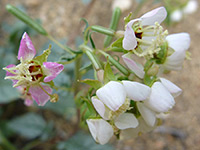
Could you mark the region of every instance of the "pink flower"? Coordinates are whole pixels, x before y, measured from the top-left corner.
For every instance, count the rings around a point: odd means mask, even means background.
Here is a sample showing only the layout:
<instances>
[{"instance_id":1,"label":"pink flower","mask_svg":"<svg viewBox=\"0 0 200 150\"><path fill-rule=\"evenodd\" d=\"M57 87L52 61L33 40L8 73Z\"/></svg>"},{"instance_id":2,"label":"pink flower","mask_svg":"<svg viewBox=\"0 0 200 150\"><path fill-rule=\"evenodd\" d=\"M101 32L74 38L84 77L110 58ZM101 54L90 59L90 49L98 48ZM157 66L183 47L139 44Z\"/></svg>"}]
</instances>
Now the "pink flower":
<instances>
[{"instance_id":1,"label":"pink flower","mask_svg":"<svg viewBox=\"0 0 200 150\"><path fill-rule=\"evenodd\" d=\"M54 62L46 62L48 56L50 52L50 49L46 50L42 55L35 57L36 53L36 51L32 42L27 33L25 32L22 37L18 53L18 59L21 63L16 66L17 65L11 64L3 69L7 71L5 79L11 79L13 82L13 87L15 87L19 89L23 95L23 96L25 100L25 104L28 106L32 105L32 99L34 99L39 106L44 106L49 99L53 98L52 91L52 89L48 86L41 83L46 83L52 81L64 68L63 64L59 64Z\"/></svg>"},{"instance_id":2,"label":"pink flower","mask_svg":"<svg viewBox=\"0 0 200 150\"><path fill-rule=\"evenodd\" d=\"M128 23L125 30L123 42L123 48L126 50L131 50L135 48L136 48L137 44L137 40L136 38L142 39L142 35L143 33L141 29L144 26L151 26L155 24L157 21L159 24L166 18L167 14L166 9L163 7L159 7L145 14L139 18L132 20L129 22ZM141 30L141 32L138 32L134 31L133 26L135 23L139 22L139 25L137 25L137 28ZM149 31L148 33L150 33Z\"/></svg>"}]
</instances>

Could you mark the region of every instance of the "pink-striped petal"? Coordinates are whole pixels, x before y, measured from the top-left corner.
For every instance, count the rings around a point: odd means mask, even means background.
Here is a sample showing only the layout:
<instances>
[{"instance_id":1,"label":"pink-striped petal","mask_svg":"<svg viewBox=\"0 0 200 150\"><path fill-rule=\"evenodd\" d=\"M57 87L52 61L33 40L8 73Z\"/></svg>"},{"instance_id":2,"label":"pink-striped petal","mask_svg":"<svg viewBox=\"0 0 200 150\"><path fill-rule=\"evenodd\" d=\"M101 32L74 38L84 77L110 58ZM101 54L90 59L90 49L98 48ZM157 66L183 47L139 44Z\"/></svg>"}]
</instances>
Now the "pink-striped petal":
<instances>
[{"instance_id":1,"label":"pink-striped petal","mask_svg":"<svg viewBox=\"0 0 200 150\"><path fill-rule=\"evenodd\" d=\"M137 45L137 41L136 38L135 33L132 27L133 23L140 20L141 19L133 19L135 20L131 20L127 25L124 33L123 46L123 48L126 50L130 50L134 49Z\"/></svg>"},{"instance_id":2,"label":"pink-striped petal","mask_svg":"<svg viewBox=\"0 0 200 150\"><path fill-rule=\"evenodd\" d=\"M164 7L161 7L157 8L144 14L144 15L140 17L142 19L141 23L143 23L141 24L145 26L146 25L154 25L156 21L157 22L159 23L159 24L163 22L165 19L167 15L167 12L165 8Z\"/></svg>"},{"instance_id":3,"label":"pink-striped petal","mask_svg":"<svg viewBox=\"0 0 200 150\"><path fill-rule=\"evenodd\" d=\"M122 56L123 60L129 69L135 73L138 77L143 79L144 77L144 75L145 73L142 65L136 63L133 59L132 57L131 59L128 53L126 54L125 54Z\"/></svg>"},{"instance_id":4,"label":"pink-striped petal","mask_svg":"<svg viewBox=\"0 0 200 150\"><path fill-rule=\"evenodd\" d=\"M61 72L64 68L65 67L61 64L59 64L55 62L44 62L43 65L45 69L44 70L45 75L48 75L44 78L44 82L49 82L55 78L56 78L56 77L60 72L61 74Z\"/></svg>"},{"instance_id":5,"label":"pink-striped petal","mask_svg":"<svg viewBox=\"0 0 200 150\"><path fill-rule=\"evenodd\" d=\"M23 60L30 60L36 55L36 51L33 45L31 40L26 32L23 34L23 35L21 40L19 49L18 54L18 59L19 61L22 57Z\"/></svg>"},{"instance_id":6,"label":"pink-striped petal","mask_svg":"<svg viewBox=\"0 0 200 150\"><path fill-rule=\"evenodd\" d=\"M49 99L50 101L50 96L47 94L48 93L50 94L52 93L52 89L48 86L42 85L40 85L44 88L42 89L41 88L40 86L31 86L29 89L29 91L32 97L37 103L39 106L44 106L48 101ZM48 92L46 93L43 91L43 89L44 89L46 92Z\"/></svg>"}]
</instances>

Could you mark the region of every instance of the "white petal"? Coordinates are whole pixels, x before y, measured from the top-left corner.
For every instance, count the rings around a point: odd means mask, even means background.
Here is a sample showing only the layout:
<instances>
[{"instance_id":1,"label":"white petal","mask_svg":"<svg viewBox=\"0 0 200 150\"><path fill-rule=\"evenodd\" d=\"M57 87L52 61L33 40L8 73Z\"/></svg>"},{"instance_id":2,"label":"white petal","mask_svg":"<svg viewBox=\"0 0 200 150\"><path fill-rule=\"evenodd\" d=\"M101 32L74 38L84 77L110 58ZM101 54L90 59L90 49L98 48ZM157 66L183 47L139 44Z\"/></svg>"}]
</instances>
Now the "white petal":
<instances>
[{"instance_id":1,"label":"white petal","mask_svg":"<svg viewBox=\"0 0 200 150\"><path fill-rule=\"evenodd\" d=\"M124 33L123 46L123 48L126 50L130 50L134 49L137 45L137 43L135 33L132 27L133 23L141 19L133 19L135 20L131 20L127 25Z\"/></svg>"},{"instance_id":2,"label":"white petal","mask_svg":"<svg viewBox=\"0 0 200 150\"><path fill-rule=\"evenodd\" d=\"M145 73L144 70L143 66L136 63L133 59L134 58L130 58L130 56L127 52L127 54L125 54L122 56L123 60L130 70L134 72L139 78L143 78Z\"/></svg>"},{"instance_id":3,"label":"white petal","mask_svg":"<svg viewBox=\"0 0 200 150\"><path fill-rule=\"evenodd\" d=\"M148 100L144 101L144 102L148 107L157 112L166 112L174 106L175 102L173 97L165 87L159 82L155 82L151 88L151 92L150 97Z\"/></svg>"},{"instance_id":4,"label":"white petal","mask_svg":"<svg viewBox=\"0 0 200 150\"><path fill-rule=\"evenodd\" d=\"M170 15L170 19L175 22L179 22L183 17L182 11L180 10L176 10Z\"/></svg>"},{"instance_id":5,"label":"white petal","mask_svg":"<svg viewBox=\"0 0 200 150\"><path fill-rule=\"evenodd\" d=\"M138 126L138 122L135 116L133 115L135 114L129 113L123 113L121 114L114 120L116 127L123 130L123 129L132 128L136 128Z\"/></svg>"},{"instance_id":6,"label":"white petal","mask_svg":"<svg viewBox=\"0 0 200 150\"><path fill-rule=\"evenodd\" d=\"M102 119L90 119L86 120L87 123L90 131L92 135L96 142L97 142L103 145L104 144L106 144L110 139L113 135L113 131L112 127L109 123Z\"/></svg>"},{"instance_id":7,"label":"white petal","mask_svg":"<svg viewBox=\"0 0 200 150\"><path fill-rule=\"evenodd\" d=\"M121 83L115 81L111 81L104 86L97 90L96 94L101 101L109 108L113 111L114 111L118 110L121 105L125 102L126 97L126 93L124 87Z\"/></svg>"},{"instance_id":8,"label":"white petal","mask_svg":"<svg viewBox=\"0 0 200 150\"><path fill-rule=\"evenodd\" d=\"M184 7L183 12L183 13L187 14L191 14L195 12L198 8L198 4L197 0L189 0L188 4Z\"/></svg>"},{"instance_id":9,"label":"white petal","mask_svg":"<svg viewBox=\"0 0 200 150\"><path fill-rule=\"evenodd\" d=\"M188 33L179 33L177 34L173 34L166 37L166 39L168 42L169 47L173 48L175 51L171 56L167 57L166 61L164 65L166 69L171 70L179 70L183 67L182 66L185 56L185 51L189 48L190 44L190 37Z\"/></svg>"},{"instance_id":10,"label":"white petal","mask_svg":"<svg viewBox=\"0 0 200 150\"><path fill-rule=\"evenodd\" d=\"M151 88L143 84L137 82L129 81L122 81L124 86L127 93L127 96L132 100L137 101L141 101L145 100L149 97L151 90Z\"/></svg>"},{"instance_id":11,"label":"white petal","mask_svg":"<svg viewBox=\"0 0 200 150\"><path fill-rule=\"evenodd\" d=\"M166 17L167 16L167 12L165 8L164 7L160 7L158 8L157 8L149 12L148 12L141 17L140 17L142 20L142 25L154 25L156 21L157 22L160 24Z\"/></svg>"},{"instance_id":12,"label":"white petal","mask_svg":"<svg viewBox=\"0 0 200 150\"><path fill-rule=\"evenodd\" d=\"M162 78L160 78L161 83L165 86L165 89L166 87L168 91L175 97L179 96L182 92L182 90L180 88L170 81L166 79Z\"/></svg>"},{"instance_id":13,"label":"white petal","mask_svg":"<svg viewBox=\"0 0 200 150\"><path fill-rule=\"evenodd\" d=\"M113 10L117 7L119 7L122 12L126 11L126 10L130 9L130 8L132 4L132 0L114 0L112 4L112 8Z\"/></svg>"},{"instance_id":14,"label":"white petal","mask_svg":"<svg viewBox=\"0 0 200 150\"><path fill-rule=\"evenodd\" d=\"M98 99L94 97L90 98L92 99L93 106L94 106L96 110L103 119L108 120L109 118L109 109L106 107L105 106L103 103L104 102L102 102Z\"/></svg>"},{"instance_id":15,"label":"white petal","mask_svg":"<svg viewBox=\"0 0 200 150\"><path fill-rule=\"evenodd\" d=\"M139 125L135 128L131 128L123 130L121 130L120 139L128 139L137 137L140 133L145 133L150 131L154 129L156 127L154 126L155 127L149 126L148 126L142 117L139 117L138 119Z\"/></svg>"},{"instance_id":16,"label":"white petal","mask_svg":"<svg viewBox=\"0 0 200 150\"><path fill-rule=\"evenodd\" d=\"M147 125L152 126L156 125L155 124L156 119L156 115L155 112L146 107L145 105L139 102L137 102L137 107L139 111L141 114L141 115L144 119L147 124Z\"/></svg>"}]
</instances>

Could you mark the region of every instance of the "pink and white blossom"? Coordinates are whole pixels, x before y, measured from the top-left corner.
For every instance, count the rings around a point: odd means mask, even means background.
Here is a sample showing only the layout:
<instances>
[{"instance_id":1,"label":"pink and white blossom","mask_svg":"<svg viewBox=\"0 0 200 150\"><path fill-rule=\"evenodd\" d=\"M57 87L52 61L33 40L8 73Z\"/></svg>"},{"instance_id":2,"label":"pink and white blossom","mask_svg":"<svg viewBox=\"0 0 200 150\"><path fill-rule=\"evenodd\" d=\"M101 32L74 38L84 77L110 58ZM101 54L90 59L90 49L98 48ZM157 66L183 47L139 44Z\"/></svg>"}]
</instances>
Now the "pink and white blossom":
<instances>
[{"instance_id":1,"label":"pink and white blossom","mask_svg":"<svg viewBox=\"0 0 200 150\"><path fill-rule=\"evenodd\" d=\"M28 34L25 32L22 37L18 53L18 59L21 63L17 65L11 64L4 68L5 71L6 69L6 75L5 79L11 79L13 82L13 86L19 89L23 95L23 96L25 100L25 104L28 106L32 105L32 100L34 99L39 106L44 106L49 99L52 98L52 90L49 86L41 84L43 83L52 81L64 68L63 64L59 64L54 62L41 62L41 60L37 60L37 57L35 57L36 53L36 51Z\"/></svg>"}]
</instances>

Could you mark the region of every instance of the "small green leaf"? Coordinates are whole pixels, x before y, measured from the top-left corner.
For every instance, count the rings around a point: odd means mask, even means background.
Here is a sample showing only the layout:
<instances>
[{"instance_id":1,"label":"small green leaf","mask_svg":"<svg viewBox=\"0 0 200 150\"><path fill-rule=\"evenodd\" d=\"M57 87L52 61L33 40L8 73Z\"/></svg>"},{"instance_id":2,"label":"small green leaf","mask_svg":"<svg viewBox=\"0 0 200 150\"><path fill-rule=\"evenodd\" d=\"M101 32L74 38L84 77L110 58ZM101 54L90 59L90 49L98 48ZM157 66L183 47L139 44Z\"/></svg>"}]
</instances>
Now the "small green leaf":
<instances>
[{"instance_id":1,"label":"small green leaf","mask_svg":"<svg viewBox=\"0 0 200 150\"><path fill-rule=\"evenodd\" d=\"M86 79L79 82L85 83L91 86L96 89L100 89L98 88L102 87L102 83L100 81L96 80L88 79Z\"/></svg>"},{"instance_id":2,"label":"small green leaf","mask_svg":"<svg viewBox=\"0 0 200 150\"><path fill-rule=\"evenodd\" d=\"M157 77L155 76L149 76L146 74L145 73L144 80L144 84L150 87L152 86L155 81L156 83Z\"/></svg>"},{"instance_id":3,"label":"small green leaf","mask_svg":"<svg viewBox=\"0 0 200 150\"><path fill-rule=\"evenodd\" d=\"M114 36L115 32L114 30L100 26L96 25L92 26L91 27L92 30L106 35L113 36Z\"/></svg>"},{"instance_id":4,"label":"small green leaf","mask_svg":"<svg viewBox=\"0 0 200 150\"><path fill-rule=\"evenodd\" d=\"M129 15L124 18L125 25L130 21L132 16L132 12L130 12Z\"/></svg>"},{"instance_id":5,"label":"small green leaf","mask_svg":"<svg viewBox=\"0 0 200 150\"><path fill-rule=\"evenodd\" d=\"M109 63L110 62L107 62L104 69L104 82L105 84L109 82L110 81L116 81L116 78Z\"/></svg>"},{"instance_id":6,"label":"small green leaf","mask_svg":"<svg viewBox=\"0 0 200 150\"><path fill-rule=\"evenodd\" d=\"M45 121L42 117L37 114L33 113L28 113L24 115L13 119L8 123L8 127L19 134L27 138L32 139L36 137L41 135L43 132L46 126L46 122Z\"/></svg>"},{"instance_id":7,"label":"small green leaf","mask_svg":"<svg viewBox=\"0 0 200 150\"><path fill-rule=\"evenodd\" d=\"M36 60L41 66L43 63L43 62L47 62L47 59L49 55L51 52L51 44L48 49L44 51L42 55L36 57L32 60Z\"/></svg>"},{"instance_id":8,"label":"small green leaf","mask_svg":"<svg viewBox=\"0 0 200 150\"><path fill-rule=\"evenodd\" d=\"M96 49L96 47L91 35L93 32L90 32L89 34L89 38L93 49Z\"/></svg>"},{"instance_id":9,"label":"small green leaf","mask_svg":"<svg viewBox=\"0 0 200 150\"><path fill-rule=\"evenodd\" d=\"M115 47L122 48L123 49L122 45L123 37L118 39L112 43L111 47Z\"/></svg>"}]
</instances>

